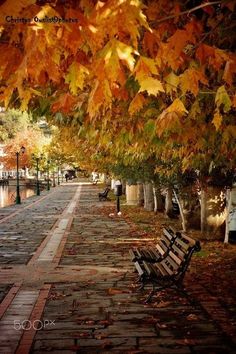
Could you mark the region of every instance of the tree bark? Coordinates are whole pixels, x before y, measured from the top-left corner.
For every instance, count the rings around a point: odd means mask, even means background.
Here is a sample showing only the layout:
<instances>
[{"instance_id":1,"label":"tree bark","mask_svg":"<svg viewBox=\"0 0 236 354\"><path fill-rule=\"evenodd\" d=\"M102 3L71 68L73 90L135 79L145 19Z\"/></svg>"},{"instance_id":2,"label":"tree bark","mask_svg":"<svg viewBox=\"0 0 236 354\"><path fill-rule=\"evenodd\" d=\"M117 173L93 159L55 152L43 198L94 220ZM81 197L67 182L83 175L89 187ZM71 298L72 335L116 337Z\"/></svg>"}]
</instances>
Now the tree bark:
<instances>
[{"instance_id":1,"label":"tree bark","mask_svg":"<svg viewBox=\"0 0 236 354\"><path fill-rule=\"evenodd\" d=\"M122 193L125 194L126 194L126 180L124 179L121 180L122 186Z\"/></svg>"},{"instance_id":2,"label":"tree bark","mask_svg":"<svg viewBox=\"0 0 236 354\"><path fill-rule=\"evenodd\" d=\"M176 190L173 190L174 195L179 207L181 219L182 221L182 229L184 232L187 231L186 224L185 214L184 213L183 202L180 197L179 199L176 192L174 191Z\"/></svg>"},{"instance_id":3,"label":"tree bark","mask_svg":"<svg viewBox=\"0 0 236 354\"><path fill-rule=\"evenodd\" d=\"M165 202L165 212L167 216L172 217L173 212L172 199L172 188L168 187L166 191Z\"/></svg>"},{"instance_id":4,"label":"tree bark","mask_svg":"<svg viewBox=\"0 0 236 354\"><path fill-rule=\"evenodd\" d=\"M153 188L152 183L145 183L144 186L144 208L149 211L153 211L154 209L154 201Z\"/></svg>"},{"instance_id":5,"label":"tree bark","mask_svg":"<svg viewBox=\"0 0 236 354\"><path fill-rule=\"evenodd\" d=\"M224 243L228 243L229 241L229 223L230 217L229 219L230 213L232 202L232 191L229 189L227 189L226 194L226 215L225 230L225 234Z\"/></svg>"},{"instance_id":6,"label":"tree bark","mask_svg":"<svg viewBox=\"0 0 236 354\"><path fill-rule=\"evenodd\" d=\"M138 206L143 206L144 204L144 187L142 183L138 183L137 186L138 190L137 192Z\"/></svg>"},{"instance_id":7,"label":"tree bark","mask_svg":"<svg viewBox=\"0 0 236 354\"><path fill-rule=\"evenodd\" d=\"M222 237L223 233L226 216L225 207L225 193L220 189L216 187L208 186L207 189L202 189L201 192L201 231L205 236L206 239L218 239Z\"/></svg>"},{"instance_id":8,"label":"tree bark","mask_svg":"<svg viewBox=\"0 0 236 354\"><path fill-rule=\"evenodd\" d=\"M194 191L192 186L187 186L182 188L179 190L178 201L177 201L179 206L181 219L184 220L186 231L190 228L196 229L200 230L200 219L201 221L200 212L200 206L199 197L195 189Z\"/></svg>"},{"instance_id":9,"label":"tree bark","mask_svg":"<svg viewBox=\"0 0 236 354\"><path fill-rule=\"evenodd\" d=\"M137 185L126 185L126 200L128 205L137 205L138 203L138 197L137 199L138 193L138 189Z\"/></svg>"},{"instance_id":10,"label":"tree bark","mask_svg":"<svg viewBox=\"0 0 236 354\"><path fill-rule=\"evenodd\" d=\"M163 211L164 207L161 195L160 187L155 185L153 185L153 189L154 203L154 212L157 213L159 211Z\"/></svg>"}]
</instances>

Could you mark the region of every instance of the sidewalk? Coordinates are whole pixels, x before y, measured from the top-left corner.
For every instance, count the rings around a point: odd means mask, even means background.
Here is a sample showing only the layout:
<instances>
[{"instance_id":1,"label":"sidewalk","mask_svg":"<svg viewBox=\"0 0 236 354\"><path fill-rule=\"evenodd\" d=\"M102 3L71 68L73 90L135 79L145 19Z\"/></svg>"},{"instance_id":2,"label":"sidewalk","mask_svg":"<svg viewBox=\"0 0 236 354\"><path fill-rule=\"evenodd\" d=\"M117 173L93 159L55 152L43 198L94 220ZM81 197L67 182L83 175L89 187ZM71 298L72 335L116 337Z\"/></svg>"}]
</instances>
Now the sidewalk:
<instances>
[{"instance_id":1,"label":"sidewalk","mask_svg":"<svg viewBox=\"0 0 236 354\"><path fill-rule=\"evenodd\" d=\"M143 305L144 294L137 292L133 285L136 275L128 254L129 248L137 241L129 225L121 218L111 218L99 212L104 203L98 202L97 194L100 187L87 184L77 184L69 183L52 191L36 204L26 203L29 207L25 210L23 204L18 208L19 214L0 221L0 237L1 241L0 254L1 273L0 278L0 297L3 301L0 306L0 353L55 353L156 353L177 354L194 353L235 353L236 350L231 340L214 319L194 296L200 289L193 284L189 292L193 296L181 297L174 291L163 292L149 305ZM8 208L7 216L16 211L16 206Z\"/></svg>"}]
</instances>

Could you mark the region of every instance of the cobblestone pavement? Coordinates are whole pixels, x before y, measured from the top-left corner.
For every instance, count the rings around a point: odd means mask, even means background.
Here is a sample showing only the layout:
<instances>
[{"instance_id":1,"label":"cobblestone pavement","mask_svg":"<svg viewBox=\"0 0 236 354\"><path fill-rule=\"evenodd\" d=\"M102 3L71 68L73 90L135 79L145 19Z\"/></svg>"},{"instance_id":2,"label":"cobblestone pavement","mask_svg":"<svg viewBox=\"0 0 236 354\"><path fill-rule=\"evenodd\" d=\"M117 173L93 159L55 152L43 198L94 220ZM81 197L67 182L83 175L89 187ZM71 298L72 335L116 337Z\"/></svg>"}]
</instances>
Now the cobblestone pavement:
<instances>
[{"instance_id":1,"label":"cobblestone pavement","mask_svg":"<svg viewBox=\"0 0 236 354\"><path fill-rule=\"evenodd\" d=\"M5 222L0 223L0 264L26 264L31 257L38 246L48 234L55 221L59 218L62 211L70 200L74 192L74 188L68 190L57 188L53 193L53 198L50 198L51 193L44 199L40 203L34 204L29 208L23 210ZM14 212L27 205L29 205L29 199L26 204L6 208L8 212L7 215L10 215L10 211Z\"/></svg>"},{"instance_id":2,"label":"cobblestone pavement","mask_svg":"<svg viewBox=\"0 0 236 354\"><path fill-rule=\"evenodd\" d=\"M143 301L147 292L139 293L133 285L136 275L129 259L128 250L136 242L137 236L132 232L130 227L122 218L105 216L99 211L103 204L97 201L98 186L83 184L81 191L77 189L77 185L71 184L60 188L37 204L10 219L4 224L5 230L18 231L21 224L18 218L25 224L21 229L22 236L26 241L22 243L17 239L9 247L7 239L3 238L1 244L6 247L14 260L10 266L2 266L0 280L2 285L0 291L4 296L12 283L21 282L16 296L10 294L14 300L8 301L9 295L5 296L3 303L8 303L0 323L0 353L38 353L64 353L140 353L193 354L236 353L234 340L221 325L220 314L210 315L214 310L211 300L207 298L197 284L191 283L191 291L181 296L172 290L164 291L154 298L151 304L145 305ZM53 236L49 237L50 231L53 235L63 233L60 244L55 244L56 257L51 260L42 261L41 256L47 247L54 244ZM21 324L23 319L28 320L31 328L37 320L38 330L30 329L12 332L14 314ZM211 310L207 311L199 300L199 291ZM22 257L18 254L19 244L23 253ZM6 338L10 333L13 344ZM18 221L14 230L14 219ZM24 304L23 297L29 302ZM53 225L54 231L49 230Z\"/></svg>"}]
</instances>

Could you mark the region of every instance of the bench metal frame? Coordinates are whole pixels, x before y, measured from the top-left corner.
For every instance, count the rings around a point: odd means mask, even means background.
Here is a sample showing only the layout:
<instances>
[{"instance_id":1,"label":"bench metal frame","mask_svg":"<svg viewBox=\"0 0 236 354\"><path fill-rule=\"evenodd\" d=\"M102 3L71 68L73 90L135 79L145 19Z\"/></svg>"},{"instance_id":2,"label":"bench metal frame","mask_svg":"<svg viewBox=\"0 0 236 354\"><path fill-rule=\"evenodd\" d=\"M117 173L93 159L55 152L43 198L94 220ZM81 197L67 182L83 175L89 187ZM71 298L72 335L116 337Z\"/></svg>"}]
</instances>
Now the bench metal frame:
<instances>
[{"instance_id":1,"label":"bench metal frame","mask_svg":"<svg viewBox=\"0 0 236 354\"><path fill-rule=\"evenodd\" d=\"M99 201L104 201L108 200L108 194L110 190L111 189L107 187L103 192L100 192L98 193Z\"/></svg>"}]
</instances>

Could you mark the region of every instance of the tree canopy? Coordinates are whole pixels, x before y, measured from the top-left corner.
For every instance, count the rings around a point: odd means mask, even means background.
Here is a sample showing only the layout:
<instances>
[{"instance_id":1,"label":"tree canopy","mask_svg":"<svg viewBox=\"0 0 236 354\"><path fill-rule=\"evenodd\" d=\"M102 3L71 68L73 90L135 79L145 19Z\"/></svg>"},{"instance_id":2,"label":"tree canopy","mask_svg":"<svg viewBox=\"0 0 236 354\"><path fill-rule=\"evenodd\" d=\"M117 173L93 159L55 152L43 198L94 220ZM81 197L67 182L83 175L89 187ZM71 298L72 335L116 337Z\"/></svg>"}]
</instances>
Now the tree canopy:
<instances>
[{"instance_id":1,"label":"tree canopy","mask_svg":"<svg viewBox=\"0 0 236 354\"><path fill-rule=\"evenodd\" d=\"M235 110L236 106L235 79L236 68L235 37L234 1L163 1L116 0L100 1L87 0L66 2L59 0L50 2L30 0L22 0L16 3L12 0L5 0L0 7L1 36L0 41L1 56L0 61L0 101L6 106L32 110L34 114L45 115L58 126L67 141L70 133L70 150L79 147L81 152L88 152L87 157L94 156L109 160L121 156L127 160L148 158L154 154L162 161L181 161L180 169L196 168L206 172L219 167L231 169L235 166L236 146L235 141L236 133Z\"/></svg>"}]
</instances>

